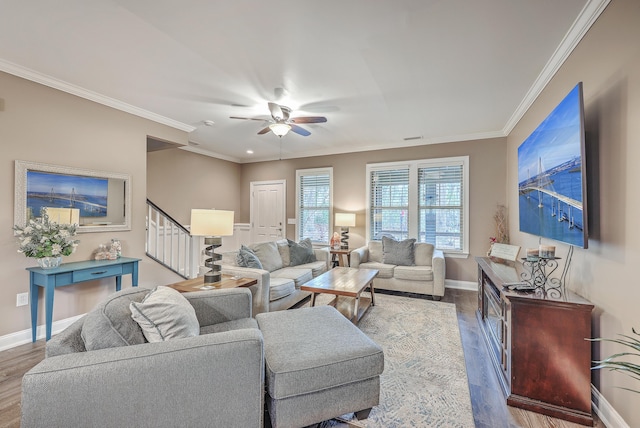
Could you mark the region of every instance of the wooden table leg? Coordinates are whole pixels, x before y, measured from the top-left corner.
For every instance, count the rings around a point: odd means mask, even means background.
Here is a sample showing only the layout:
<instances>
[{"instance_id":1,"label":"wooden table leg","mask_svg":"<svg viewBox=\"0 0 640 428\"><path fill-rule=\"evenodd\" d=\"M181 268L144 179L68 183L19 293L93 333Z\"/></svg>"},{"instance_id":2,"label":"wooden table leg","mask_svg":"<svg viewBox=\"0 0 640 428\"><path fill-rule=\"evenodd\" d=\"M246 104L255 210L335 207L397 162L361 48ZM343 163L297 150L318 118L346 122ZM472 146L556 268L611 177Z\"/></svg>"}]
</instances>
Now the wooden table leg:
<instances>
[{"instance_id":1,"label":"wooden table leg","mask_svg":"<svg viewBox=\"0 0 640 428\"><path fill-rule=\"evenodd\" d=\"M371 297L371 306L375 306L375 297L373 281L372 280L369 284Z\"/></svg>"},{"instance_id":2,"label":"wooden table leg","mask_svg":"<svg viewBox=\"0 0 640 428\"><path fill-rule=\"evenodd\" d=\"M360 294L358 294L355 298L354 308L354 312L352 320L353 323L356 324L359 322L359 306Z\"/></svg>"}]
</instances>

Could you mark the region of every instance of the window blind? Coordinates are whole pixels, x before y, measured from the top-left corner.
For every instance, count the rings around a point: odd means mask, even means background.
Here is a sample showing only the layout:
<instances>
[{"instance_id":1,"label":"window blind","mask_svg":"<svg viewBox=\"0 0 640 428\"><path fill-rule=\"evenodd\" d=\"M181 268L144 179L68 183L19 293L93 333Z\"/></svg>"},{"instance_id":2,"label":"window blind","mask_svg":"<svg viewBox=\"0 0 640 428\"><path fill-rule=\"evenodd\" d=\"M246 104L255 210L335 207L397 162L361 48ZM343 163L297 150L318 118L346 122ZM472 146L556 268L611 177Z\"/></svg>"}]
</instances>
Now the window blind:
<instances>
[{"instance_id":1,"label":"window blind","mask_svg":"<svg viewBox=\"0 0 640 428\"><path fill-rule=\"evenodd\" d=\"M463 165L448 165L418 167L418 209L419 213L418 236L418 241L433 243L438 249L462 251L463 247L464 228L463 213L464 176Z\"/></svg>"},{"instance_id":2,"label":"window blind","mask_svg":"<svg viewBox=\"0 0 640 428\"><path fill-rule=\"evenodd\" d=\"M383 236L393 237L398 240L404 239L408 236L409 192L409 167L404 168L372 170L370 177L370 240L381 240Z\"/></svg>"},{"instance_id":3,"label":"window blind","mask_svg":"<svg viewBox=\"0 0 640 428\"><path fill-rule=\"evenodd\" d=\"M331 181L329 172L321 173L306 173L299 174L298 186L298 240L308 238L313 242L322 243L329 243L331 200Z\"/></svg>"}]
</instances>

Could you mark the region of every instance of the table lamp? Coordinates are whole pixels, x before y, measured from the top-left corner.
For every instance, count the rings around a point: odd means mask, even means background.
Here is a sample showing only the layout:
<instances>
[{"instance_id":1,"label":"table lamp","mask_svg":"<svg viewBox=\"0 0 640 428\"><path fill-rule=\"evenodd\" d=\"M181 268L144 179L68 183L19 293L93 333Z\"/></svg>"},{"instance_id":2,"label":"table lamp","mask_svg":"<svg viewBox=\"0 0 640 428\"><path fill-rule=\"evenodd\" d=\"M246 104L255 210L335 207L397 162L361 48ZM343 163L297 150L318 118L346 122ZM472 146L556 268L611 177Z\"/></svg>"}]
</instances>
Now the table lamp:
<instances>
[{"instance_id":1,"label":"table lamp","mask_svg":"<svg viewBox=\"0 0 640 428\"><path fill-rule=\"evenodd\" d=\"M233 235L234 218L234 211L229 211L209 209L191 209L191 227L190 234L193 236L205 236L204 242L206 246L205 253L208 257L205 261L205 266L212 269L204 275L204 285L201 289L209 289L213 288L220 282L221 278L220 265L215 263L223 257L215 252L215 249L222 245L222 236L229 236Z\"/></svg>"},{"instance_id":2,"label":"table lamp","mask_svg":"<svg viewBox=\"0 0 640 428\"><path fill-rule=\"evenodd\" d=\"M348 249L349 227L355 227L356 223L356 217L355 213L335 213L335 226L341 226L341 249Z\"/></svg>"}]
</instances>

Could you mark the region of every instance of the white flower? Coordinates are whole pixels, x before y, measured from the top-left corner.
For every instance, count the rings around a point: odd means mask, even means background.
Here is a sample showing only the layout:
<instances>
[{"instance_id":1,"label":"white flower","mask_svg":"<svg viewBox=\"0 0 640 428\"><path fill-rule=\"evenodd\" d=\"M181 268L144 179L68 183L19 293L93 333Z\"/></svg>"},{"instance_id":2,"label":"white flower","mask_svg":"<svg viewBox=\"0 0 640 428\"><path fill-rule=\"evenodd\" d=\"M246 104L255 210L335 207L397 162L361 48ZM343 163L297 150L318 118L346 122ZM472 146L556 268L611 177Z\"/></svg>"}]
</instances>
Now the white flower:
<instances>
[{"instance_id":1,"label":"white flower","mask_svg":"<svg viewBox=\"0 0 640 428\"><path fill-rule=\"evenodd\" d=\"M30 219L27 226L23 227L16 225L13 227L17 240L20 245L18 252L25 254L24 256L38 258L52 256L70 255L76 249L78 242L72 238L76 233L77 225L61 225L51 221L43 208L40 218Z\"/></svg>"}]
</instances>

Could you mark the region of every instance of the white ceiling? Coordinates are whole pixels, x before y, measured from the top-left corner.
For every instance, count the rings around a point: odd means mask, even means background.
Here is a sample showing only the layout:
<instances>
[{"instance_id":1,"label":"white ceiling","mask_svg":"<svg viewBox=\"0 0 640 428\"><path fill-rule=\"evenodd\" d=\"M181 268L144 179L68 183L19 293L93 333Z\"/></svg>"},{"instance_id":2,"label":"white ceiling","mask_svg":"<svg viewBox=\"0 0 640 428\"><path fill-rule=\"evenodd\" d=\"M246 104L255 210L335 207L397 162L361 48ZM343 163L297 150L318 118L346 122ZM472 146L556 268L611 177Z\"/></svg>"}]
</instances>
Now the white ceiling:
<instances>
[{"instance_id":1,"label":"white ceiling","mask_svg":"<svg viewBox=\"0 0 640 428\"><path fill-rule=\"evenodd\" d=\"M191 150L238 162L297 157L505 136L509 132L610 0L328 0L322 1L260 0L64 0L50 1L0 0L0 69L190 132ZM268 100L292 107L292 116L323 115L328 123L301 125L312 133L307 137L291 133L280 139L272 133L256 135L265 126L262 122L234 120L228 116L269 118ZM276 88L285 88L285 96L276 99ZM204 126L206 119L214 122L214 126Z\"/></svg>"}]
</instances>

